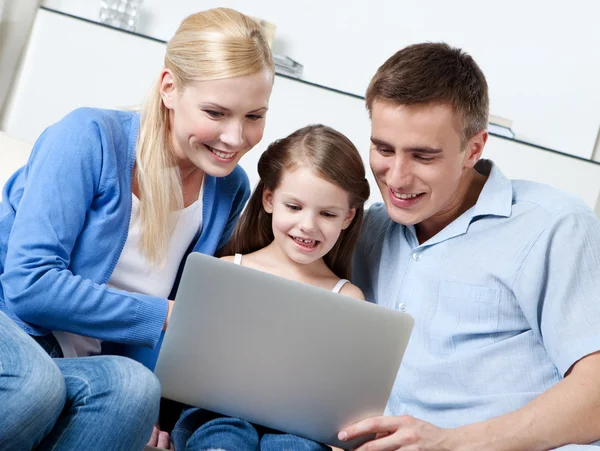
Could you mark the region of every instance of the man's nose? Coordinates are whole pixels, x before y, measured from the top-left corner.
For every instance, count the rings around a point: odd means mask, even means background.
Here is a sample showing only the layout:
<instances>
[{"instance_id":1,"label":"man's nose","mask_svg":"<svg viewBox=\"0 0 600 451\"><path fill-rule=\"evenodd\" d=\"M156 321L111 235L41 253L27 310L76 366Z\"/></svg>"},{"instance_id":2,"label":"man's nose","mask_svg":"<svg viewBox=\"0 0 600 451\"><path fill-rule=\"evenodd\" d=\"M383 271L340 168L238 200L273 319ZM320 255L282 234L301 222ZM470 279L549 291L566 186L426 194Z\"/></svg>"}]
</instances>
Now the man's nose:
<instances>
[{"instance_id":1,"label":"man's nose","mask_svg":"<svg viewBox=\"0 0 600 451\"><path fill-rule=\"evenodd\" d=\"M410 184L412 180L413 170L411 162L404 157L396 158L393 164L388 173L387 182L388 184L396 187L400 187L405 186Z\"/></svg>"}]
</instances>

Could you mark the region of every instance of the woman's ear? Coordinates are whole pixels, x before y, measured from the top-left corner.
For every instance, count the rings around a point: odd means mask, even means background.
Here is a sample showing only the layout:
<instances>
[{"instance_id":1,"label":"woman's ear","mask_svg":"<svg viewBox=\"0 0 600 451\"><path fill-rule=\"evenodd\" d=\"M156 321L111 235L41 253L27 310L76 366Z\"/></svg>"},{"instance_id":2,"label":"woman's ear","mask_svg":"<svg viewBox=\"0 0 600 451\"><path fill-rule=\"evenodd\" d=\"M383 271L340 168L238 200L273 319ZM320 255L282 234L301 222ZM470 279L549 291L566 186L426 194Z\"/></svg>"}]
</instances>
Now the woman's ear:
<instances>
[{"instance_id":1,"label":"woman's ear","mask_svg":"<svg viewBox=\"0 0 600 451\"><path fill-rule=\"evenodd\" d=\"M167 109L173 110L174 106L173 98L175 94L176 88L175 89L174 79L170 70L165 68L161 73L160 84L160 93L163 103Z\"/></svg>"},{"instance_id":2,"label":"woman's ear","mask_svg":"<svg viewBox=\"0 0 600 451\"><path fill-rule=\"evenodd\" d=\"M262 199L263 207L266 212L270 214L273 212L273 192L269 189L265 187L263 188Z\"/></svg>"},{"instance_id":3,"label":"woman's ear","mask_svg":"<svg viewBox=\"0 0 600 451\"><path fill-rule=\"evenodd\" d=\"M356 214L356 208L351 208L346 216L343 223L342 230L344 230L348 228L352 222Z\"/></svg>"}]
</instances>

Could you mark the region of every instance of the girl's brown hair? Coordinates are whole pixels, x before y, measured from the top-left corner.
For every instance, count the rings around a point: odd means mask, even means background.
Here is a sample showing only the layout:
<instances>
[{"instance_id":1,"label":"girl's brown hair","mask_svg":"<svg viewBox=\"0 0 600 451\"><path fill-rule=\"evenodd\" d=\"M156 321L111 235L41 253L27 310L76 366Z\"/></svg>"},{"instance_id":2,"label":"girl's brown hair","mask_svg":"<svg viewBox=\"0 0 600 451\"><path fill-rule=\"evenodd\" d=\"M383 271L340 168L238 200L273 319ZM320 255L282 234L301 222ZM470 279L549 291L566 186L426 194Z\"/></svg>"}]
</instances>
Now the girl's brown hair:
<instances>
[{"instance_id":1,"label":"girl's brown hair","mask_svg":"<svg viewBox=\"0 0 600 451\"><path fill-rule=\"evenodd\" d=\"M298 130L287 137L273 142L261 156L258 165L260 180L249 201L238 223L230 241L220 255L231 255L237 253L245 254L260 250L274 241L271 215L264 210L262 201L264 188L274 191L279 185L285 170L293 170L301 166L309 167L322 178L338 186L349 193L350 208L356 208L356 214L350 225L342 231L335 245L324 257L325 264L340 278L349 278L351 273L351 259L359 234L364 212L364 204L370 194L369 185L365 177L365 170L363 162L357 149L347 137L333 129L323 125L311 125Z\"/></svg>"}]
</instances>

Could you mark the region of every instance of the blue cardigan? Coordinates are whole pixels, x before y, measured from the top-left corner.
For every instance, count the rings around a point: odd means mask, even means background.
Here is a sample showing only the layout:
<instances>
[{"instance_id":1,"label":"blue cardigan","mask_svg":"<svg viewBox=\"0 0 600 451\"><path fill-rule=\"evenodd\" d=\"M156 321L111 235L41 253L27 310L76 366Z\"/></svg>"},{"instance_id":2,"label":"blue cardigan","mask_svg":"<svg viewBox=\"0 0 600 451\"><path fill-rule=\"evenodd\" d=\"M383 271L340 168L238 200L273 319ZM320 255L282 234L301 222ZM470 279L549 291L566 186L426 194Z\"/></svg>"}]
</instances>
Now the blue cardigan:
<instances>
[{"instance_id":1,"label":"blue cardigan","mask_svg":"<svg viewBox=\"0 0 600 451\"><path fill-rule=\"evenodd\" d=\"M154 348L159 342L168 307L166 299L106 287L126 241L130 221L132 194L131 188L136 146L139 130L139 114L128 112L82 108L74 111L44 131L34 146L28 163L10 178L4 188L0 205L0 308L30 335L44 335L53 330L61 330L113 342ZM205 175L203 203L203 226L188 250L212 255L226 243L249 195L249 183L246 173L238 166L230 175L220 178Z\"/></svg>"}]
</instances>

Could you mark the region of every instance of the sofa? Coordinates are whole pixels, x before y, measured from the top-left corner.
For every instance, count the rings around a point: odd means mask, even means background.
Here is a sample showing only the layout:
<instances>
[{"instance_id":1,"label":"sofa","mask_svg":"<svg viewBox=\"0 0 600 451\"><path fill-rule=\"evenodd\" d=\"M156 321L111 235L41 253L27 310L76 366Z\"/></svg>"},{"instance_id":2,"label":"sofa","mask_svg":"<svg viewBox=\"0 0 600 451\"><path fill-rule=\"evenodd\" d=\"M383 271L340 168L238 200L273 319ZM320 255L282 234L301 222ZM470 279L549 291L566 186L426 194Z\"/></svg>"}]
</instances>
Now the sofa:
<instances>
[{"instance_id":1,"label":"sofa","mask_svg":"<svg viewBox=\"0 0 600 451\"><path fill-rule=\"evenodd\" d=\"M20 167L26 163L31 151L32 145L14 139L10 137L4 132L0 132L0 186L3 187L8 178ZM0 200L2 196L0 191Z\"/></svg>"}]
</instances>

